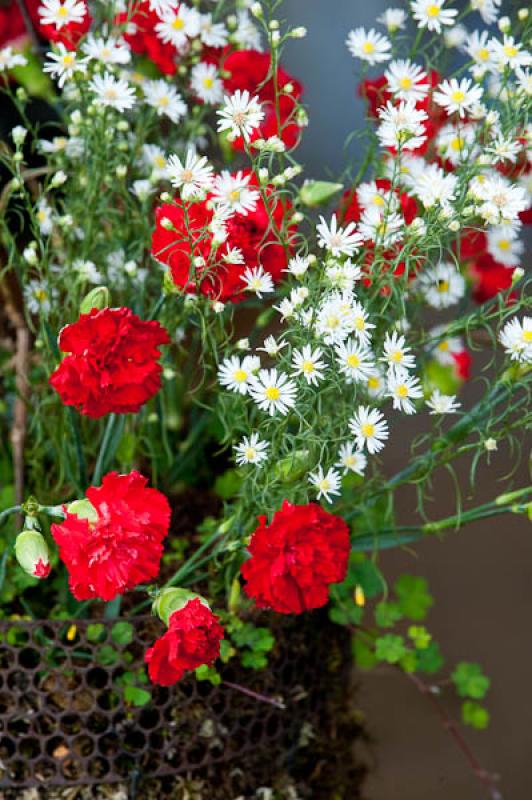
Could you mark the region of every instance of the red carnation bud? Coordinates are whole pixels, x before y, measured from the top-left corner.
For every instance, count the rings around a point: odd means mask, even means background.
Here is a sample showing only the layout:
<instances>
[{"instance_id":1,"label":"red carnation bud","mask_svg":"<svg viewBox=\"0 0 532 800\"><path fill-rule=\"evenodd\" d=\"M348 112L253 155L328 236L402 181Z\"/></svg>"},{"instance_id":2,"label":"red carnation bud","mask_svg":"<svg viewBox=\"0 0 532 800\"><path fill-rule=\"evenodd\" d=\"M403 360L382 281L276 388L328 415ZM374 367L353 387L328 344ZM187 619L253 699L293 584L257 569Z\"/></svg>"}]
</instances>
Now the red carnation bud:
<instances>
[{"instance_id":1,"label":"red carnation bud","mask_svg":"<svg viewBox=\"0 0 532 800\"><path fill-rule=\"evenodd\" d=\"M318 504L292 505L286 500L281 509L275 513L271 525L266 525L266 517L259 517L259 526L253 534L248 549L252 557L242 565L241 571L246 583L244 588L247 594L254 599L258 608L270 608L280 613L299 613L325 605L328 600L328 588L330 584L342 581L346 576L350 547L349 528L341 518L325 511Z\"/></svg>"},{"instance_id":2,"label":"red carnation bud","mask_svg":"<svg viewBox=\"0 0 532 800\"><path fill-rule=\"evenodd\" d=\"M49 558L48 547L45 539L39 531L27 529L21 532L17 537L15 543L15 553L18 563L27 574L40 579L46 578L50 573L51 568Z\"/></svg>"},{"instance_id":3,"label":"red carnation bud","mask_svg":"<svg viewBox=\"0 0 532 800\"><path fill-rule=\"evenodd\" d=\"M181 679L187 670L192 670L204 664L210 665L220 654L220 640L224 638L224 629L219 623L219 619L208 607L202 599L196 596L170 615L167 632L146 652L145 660L148 665L149 676L154 683L165 686L172 685Z\"/></svg>"}]
</instances>

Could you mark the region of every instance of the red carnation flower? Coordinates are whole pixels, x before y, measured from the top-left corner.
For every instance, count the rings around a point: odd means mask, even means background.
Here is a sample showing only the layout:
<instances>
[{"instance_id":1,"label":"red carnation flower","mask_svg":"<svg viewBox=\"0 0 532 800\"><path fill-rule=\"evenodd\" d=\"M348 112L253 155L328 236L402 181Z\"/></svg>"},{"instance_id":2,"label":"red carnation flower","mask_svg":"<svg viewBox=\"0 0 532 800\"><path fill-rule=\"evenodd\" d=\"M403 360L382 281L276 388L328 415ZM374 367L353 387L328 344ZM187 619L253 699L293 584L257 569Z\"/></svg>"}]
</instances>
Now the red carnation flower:
<instances>
[{"instance_id":1,"label":"red carnation flower","mask_svg":"<svg viewBox=\"0 0 532 800\"><path fill-rule=\"evenodd\" d=\"M347 570L350 546L348 525L340 518L325 511L317 504L293 505L285 501L280 511L275 512L271 525L267 526L265 517L259 517L259 526L254 533L248 548L251 558L242 565L241 572L246 581L245 590L259 608L270 608L280 613L298 613L325 605L328 600L328 585L344 580Z\"/></svg>"},{"instance_id":2,"label":"red carnation flower","mask_svg":"<svg viewBox=\"0 0 532 800\"><path fill-rule=\"evenodd\" d=\"M59 337L59 346L62 351L69 353L50 377L49 382L59 394L64 404L74 406L89 416L97 418L109 413L134 413L159 390L161 367L157 360L160 356L159 346L169 342L169 336L165 328L156 321L143 321L128 308L104 309L100 310L94 309L88 314L82 314L77 322L63 328Z\"/></svg>"},{"instance_id":3,"label":"red carnation flower","mask_svg":"<svg viewBox=\"0 0 532 800\"><path fill-rule=\"evenodd\" d=\"M279 106L277 110L275 102L275 83L270 73L271 67L271 54L253 50L239 50L230 54L223 62L223 70L230 75L224 78L224 87L228 94L233 94L236 90L247 91L258 97L265 115L260 125L251 136L251 141L260 138L266 138L276 135L290 148L295 147L301 130L295 120L296 107L303 90L301 84L280 67L277 68L277 84L281 92L278 100ZM243 150L245 146L241 136L231 143L235 149ZM283 88L290 84L290 91L282 92Z\"/></svg>"},{"instance_id":4,"label":"red carnation flower","mask_svg":"<svg viewBox=\"0 0 532 800\"><path fill-rule=\"evenodd\" d=\"M145 653L145 660L148 665L149 676L154 683L165 686L169 686L179 681L187 670L192 670L204 664L211 664L220 654L220 642L224 636L224 629L219 623L219 619L198 597L188 601L184 607L176 611L170 616L168 631Z\"/></svg>"},{"instance_id":5,"label":"red carnation flower","mask_svg":"<svg viewBox=\"0 0 532 800\"><path fill-rule=\"evenodd\" d=\"M292 205L271 195L271 189L267 188L269 210L261 197L257 200L256 208L245 215L236 213L226 221L227 239L218 249L213 248L213 236L209 229L213 214L208 201L192 203L165 204L156 210L156 225L152 239L152 255L160 262L170 267L172 278L176 286L189 293L199 292L216 300L224 302L237 302L245 298L245 288L242 277L247 267L253 268L260 264L275 282L279 282L287 265L287 253L272 230L270 215L278 231L282 231L285 241L289 241L294 226L286 226L285 217ZM244 264L229 264L224 262L223 257L230 248L238 248L243 252ZM191 262L200 257L206 264L202 267L196 267ZM169 230L161 224L165 219L171 221L173 228ZM252 176L249 186L256 186L256 178Z\"/></svg>"},{"instance_id":6,"label":"red carnation flower","mask_svg":"<svg viewBox=\"0 0 532 800\"><path fill-rule=\"evenodd\" d=\"M53 24L45 24L41 22L40 14L37 15L37 26L40 34L51 42L60 43L70 50L75 50L81 39L89 30L92 22L92 18L89 13L87 3L84 3L85 9L85 14L81 22L70 22L58 28Z\"/></svg>"},{"instance_id":7,"label":"red carnation flower","mask_svg":"<svg viewBox=\"0 0 532 800\"><path fill-rule=\"evenodd\" d=\"M167 75L174 75L176 71L176 60L179 54L177 50L172 44L163 42L156 33L155 26L161 22L160 17L151 9L148 1L144 0L135 6L132 14L122 13L116 17L115 24L125 26L123 36L135 54L145 56L157 66L161 72Z\"/></svg>"},{"instance_id":8,"label":"red carnation flower","mask_svg":"<svg viewBox=\"0 0 532 800\"><path fill-rule=\"evenodd\" d=\"M154 579L158 574L163 548L162 543L168 532L170 517L170 508L166 497L156 489L146 487L147 481L137 470L123 476L113 471L105 476L100 487L90 487L86 493L88 502L77 503L77 514L65 508L65 521L51 525L52 535L59 547L59 555L69 571L69 587L75 598L81 600L96 598L108 601L144 582Z\"/></svg>"}]
</instances>

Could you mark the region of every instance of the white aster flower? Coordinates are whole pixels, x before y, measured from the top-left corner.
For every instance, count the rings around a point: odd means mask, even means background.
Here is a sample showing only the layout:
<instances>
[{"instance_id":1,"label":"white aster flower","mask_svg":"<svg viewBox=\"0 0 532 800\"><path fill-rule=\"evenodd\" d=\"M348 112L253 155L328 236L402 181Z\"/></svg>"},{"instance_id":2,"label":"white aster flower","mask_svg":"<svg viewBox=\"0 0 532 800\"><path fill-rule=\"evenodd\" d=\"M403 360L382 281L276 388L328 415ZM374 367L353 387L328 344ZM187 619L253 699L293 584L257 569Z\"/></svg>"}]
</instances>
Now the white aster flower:
<instances>
[{"instance_id":1,"label":"white aster flower","mask_svg":"<svg viewBox=\"0 0 532 800\"><path fill-rule=\"evenodd\" d=\"M476 129L474 125L470 124L461 124L457 125L450 123L446 123L439 131L436 137L436 143L438 151L443 160L448 160L454 167L463 162L475 157L479 149L476 145ZM442 171L435 172L433 173L444 179L445 175ZM430 182L427 182L426 186L430 188ZM434 196L434 192L432 190L429 195Z\"/></svg>"},{"instance_id":2,"label":"white aster flower","mask_svg":"<svg viewBox=\"0 0 532 800\"><path fill-rule=\"evenodd\" d=\"M77 60L76 53L69 50L62 43L58 43L55 51L50 51L45 55L49 60L44 63L43 71L49 74L53 79L57 80L58 85L61 89L67 80L70 80L76 72L83 73L87 70L86 62Z\"/></svg>"},{"instance_id":3,"label":"white aster flower","mask_svg":"<svg viewBox=\"0 0 532 800\"><path fill-rule=\"evenodd\" d=\"M242 251L239 247L232 247L228 246L225 252L222 256L222 260L227 264L234 265L243 265L245 262L244 255Z\"/></svg>"},{"instance_id":4,"label":"white aster flower","mask_svg":"<svg viewBox=\"0 0 532 800\"><path fill-rule=\"evenodd\" d=\"M431 409L430 412L431 415L438 415L456 413L461 406L461 404L456 401L456 395L444 395L437 389L435 389L430 397L426 402L427 406Z\"/></svg>"},{"instance_id":5,"label":"white aster flower","mask_svg":"<svg viewBox=\"0 0 532 800\"><path fill-rule=\"evenodd\" d=\"M411 353L411 348L407 346L405 336L393 330L391 333L386 333L383 345L383 357L379 360L388 365L389 373L398 370L406 370L415 368L415 356Z\"/></svg>"},{"instance_id":6,"label":"white aster flower","mask_svg":"<svg viewBox=\"0 0 532 800\"><path fill-rule=\"evenodd\" d=\"M324 497L327 502L332 502L331 495L340 495L341 477L338 471L333 468L328 469L325 474L323 469L320 465L314 472L309 473L308 479L310 483L316 491L318 500Z\"/></svg>"},{"instance_id":7,"label":"white aster flower","mask_svg":"<svg viewBox=\"0 0 532 800\"><path fill-rule=\"evenodd\" d=\"M457 177L452 173L447 173L435 164L427 164L425 170L414 178L412 182L412 189L427 209L436 206L446 209L450 207L451 202L455 199L455 195L458 183Z\"/></svg>"},{"instance_id":8,"label":"white aster flower","mask_svg":"<svg viewBox=\"0 0 532 800\"><path fill-rule=\"evenodd\" d=\"M12 47L6 46L0 50L0 72L11 69L17 66L24 66L28 63L26 58L22 54L14 52Z\"/></svg>"},{"instance_id":9,"label":"white aster flower","mask_svg":"<svg viewBox=\"0 0 532 800\"><path fill-rule=\"evenodd\" d=\"M220 384L231 391L244 395L248 393L253 376L253 372L260 366L260 362L257 358L250 356L246 356L241 360L236 356L232 356L223 360L218 369L218 379Z\"/></svg>"},{"instance_id":10,"label":"white aster flower","mask_svg":"<svg viewBox=\"0 0 532 800\"><path fill-rule=\"evenodd\" d=\"M212 200L218 206L228 210L231 213L237 213L245 216L250 211L254 211L258 200L260 196L259 192L254 188L249 187L249 182L252 174L245 175L241 169L234 175L229 172L224 170L214 180L212 186Z\"/></svg>"},{"instance_id":11,"label":"white aster flower","mask_svg":"<svg viewBox=\"0 0 532 800\"><path fill-rule=\"evenodd\" d=\"M527 69L517 68L515 71L515 76L517 80L517 87L518 91L523 93L528 96L532 96L532 69ZM0 54L0 71L1 69L1 52Z\"/></svg>"},{"instance_id":12,"label":"white aster flower","mask_svg":"<svg viewBox=\"0 0 532 800\"><path fill-rule=\"evenodd\" d=\"M387 29L392 34L405 27L407 16L405 10L398 8L388 8L377 18L377 22L383 24Z\"/></svg>"},{"instance_id":13,"label":"white aster flower","mask_svg":"<svg viewBox=\"0 0 532 800\"><path fill-rule=\"evenodd\" d=\"M246 9L238 9L236 17L236 27L232 32L232 38L237 45L242 49L256 50L261 51L262 49L260 32Z\"/></svg>"},{"instance_id":14,"label":"white aster flower","mask_svg":"<svg viewBox=\"0 0 532 800\"><path fill-rule=\"evenodd\" d=\"M104 279L103 275L92 261L83 259L75 259L72 264L74 271L79 275L81 279L86 281L89 283L97 285L103 283Z\"/></svg>"},{"instance_id":15,"label":"white aster flower","mask_svg":"<svg viewBox=\"0 0 532 800\"><path fill-rule=\"evenodd\" d=\"M366 386L366 390L369 397L374 399L383 397L386 389L386 384L384 372L380 365L376 365L374 370L367 379Z\"/></svg>"},{"instance_id":16,"label":"white aster flower","mask_svg":"<svg viewBox=\"0 0 532 800\"><path fill-rule=\"evenodd\" d=\"M388 425L382 413L377 409L361 405L354 415L349 424L349 428L355 439L358 449L362 450L366 447L370 454L374 454L382 450L389 435Z\"/></svg>"},{"instance_id":17,"label":"white aster flower","mask_svg":"<svg viewBox=\"0 0 532 800\"><path fill-rule=\"evenodd\" d=\"M167 159L164 150L158 146L153 144L143 144L142 149L141 163L144 167L150 170L150 177L156 182L160 180L169 178L169 168Z\"/></svg>"},{"instance_id":18,"label":"white aster flower","mask_svg":"<svg viewBox=\"0 0 532 800\"><path fill-rule=\"evenodd\" d=\"M52 208L44 197L38 201L37 205L36 216L40 231L44 235L49 235L53 229L53 223L54 221Z\"/></svg>"},{"instance_id":19,"label":"white aster flower","mask_svg":"<svg viewBox=\"0 0 532 800\"><path fill-rule=\"evenodd\" d=\"M341 342L335 345L336 359L340 372L348 377L350 381L358 382L367 380L373 372L375 367L372 354L369 349L354 338L349 338L346 342Z\"/></svg>"},{"instance_id":20,"label":"white aster flower","mask_svg":"<svg viewBox=\"0 0 532 800\"><path fill-rule=\"evenodd\" d=\"M170 155L168 159L167 174L173 186L180 191L182 199L186 201L196 197L201 197L211 188L213 177L213 169L205 156L198 155L193 147L189 147L183 161L176 155Z\"/></svg>"},{"instance_id":21,"label":"white aster flower","mask_svg":"<svg viewBox=\"0 0 532 800\"><path fill-rule=\"evenodd\" d=\"M77 0L41 0L38 10L41 24L54 26L57 30L61 30L65 26L71 23L81 23L87 12L87 8L84 2Z\"/></svg>"},{"instance_id":22,"label":"white aster flower","mask_svg":"<svg viewBox=\"0 0 532 800\"><path fill-rule=\"evenodd\" d=\"M414 19L416 20L419 28L426 28L430 31L441 33L443 26L450 26L454 24L454 18L459 12L455 9L444 8L445 0L412 0L411 7Z\"/></svg>"},{"instance_id":23,"label":"white aster flower","mask_svg":"<svg viewBox=\"0 0 532 800\"><path fill-rule=\"evenodd\" d=\"M356 226L354 222L349 222L346 227L338 226L336 214L332 214L330 225L327 224L323 216L320 216L320 222L316 227L318 235L318 246L325 248L335 257L342 255L353 256L364 240L356 230Z\"/></svg>"},{"instance_id":24,"label":"white aster flower","mask_svg":"<svg viewBox=\"0 0 532 800\"><path fill-rule=\"evenodd\" d=\"M353 472L363 477L367 462L367 456L362 451L358 450L354 444L350 442L348 442L341 445L338 454L338 460L335 465L342 469L345 475L349 472Z\"/></svg>"},{"instance_id":25,"label":"white aster flower","mask_svg":"<svg viewBox=\"0 0 532 800\"><path fill-rule=\"evenodd\" d=\"M268 335L265 339L262 347L258 347L257 350L258 351L266 352L270 357L275 358L288 343L282 340L280 341L276 340L273 335Z\"/></svg>"},{"instance_id":26,"label":"white aster flower","mask_svg":"<svg viewBox=\"0 0 532 800\"><path fill-rule=\"evenodd\" d=\"M435 345L431 340L428 345L429 350L438 363L449 366L456 363L454 356L464 351L465 347L464 343L461 337L453 335L445 335L446 331L446 325L432 327L430 339L432 340L439 339Z\"/></svg>"},{"instance_id":27,"label":"white aster flower","mask_svg":"<svg viewBox=\"0 0 532 800\"><path fill-rule=\"evenodd\" d=\"M467 41L464 47L465 51L474 62L477 69L476 74L480 75L491 67L492 55L491 51L488 45L488 41L489 35L487 31L480 32L476 30L470 33Z\"/></svg>"},{"instance_id":28,"label":"white aster flower","mask_svg":"<svg viewBox=\"0 0 532 800\"><path fill-rule=\"evenodd\" d=\"M164 43L173 45L177 50L184 50L188 45L189 39L198 36L200 29L200 14L194 9L187 7L183 2L179 2L176 7L165 8L160 15L161 21L155 25L155 30L157 35L161 40Z\"/></svg>"},{"instance_id":29,"label":"white aster flower","mask_svg":"<svg viewBox=\"0 0 532 800\"><path fill-rule=\"evenodd\" d=\"M138 179L133 182L130 191L142 202L146 200L154 191L154 187L150 180L146 179Z\"/></svg>"},{"instance_id":30,"label":"white aster flower","mask_svg":"<svg viewBox=\"0 0 532 800\"><path fill-rule=\"evenodd\" d=\"M454 264L447 262L440 262L435 266L427 269L418 275L417 284L422 294L429 305L438 309L446 308L456 303L464 296L466 284L464 278Z\"/></svg>"},{"instance_id":31,"label":"white aster flower","mask_svg":"<svg viewBox=\"0 0 532 800\"><path fill-rule=\"evenodd\" d=\"M34 314L41 314L47 317L51 310L52 304L57 298L57 294L56 290L52 289L42 280L32 279L26 282L24 289L24 297L25 305L29 313Z\"/></svg>"},{"instance_id":32,"label":"white aster flower","mask_svg":"<svg viewBox=\"0 0 532 800\"><path fill-rule=\"evenodd\" d=\"M328 344L335 344L341 342L353 331L352 308L352 298L349 293L342 293L335 291L321 301L314 325L315 332L320 337Z\"/></svg>"},{"instance_id":33,"label":"white aster flower","mask_svg":"<svg viewBox=\"0 0 532 800\"><path fill-rule=\"evenodd\" d=\"M128 110L132 108L136 102L135 91L124 79L115 78L111 73L107 72L102 75L96 74L89 84L89 88L95 93L95 102L99 105L113 108L120 112Z\"/></svg>"},{"instance_id":34,"label":"white aster flower","mask_svg":"<svg viewBox=\"0 0 532 800\"><path fill-rule=\"evenodd\" d=\"M268 412L270 416L274 416L277 411L282 415L286 415L290 409L295 405L297 389L296 384L285 374L274 368L269 370L265 369L261 369L256 377L253 378L250 387L250 394L260 409Z\"/></svg>"},{"instance_id":35,"label":"white aster flower","mask_svg":"<svg viewBox=\"0 0 532 800\"><path fill-rule=\"evenodd\" d=\"M325 270L325 275L331 286L342 291L346 290L349 291L353 290L354 283L361 279L362 273L361 268L353 264L349 258L343 263L338 262L328 265Z\"/></svg>"},{"instance_id":36,"label":"white aster flower","mask_svg":"<svg viewBox=\"0 0 532 800\"><path fill-rule=\"evenodd\" d=\"M500 175L493 175L486 178L475 186L475 191L477 195L483 202L478 210L482 217L490 224L498 224L502 222L510 222L517 219L519 214L527 208L528 200L526 190L522 187L510 184L508 180Z\"/></svg>"},{"instance_id":37,"label":"white aster flower","mask_svg":"<svg viewBox=\"0 0 532 800\"><path fill-rule=\"evenodd\" d=\"M382 145L386 147L400 148L404 150L415 150L423 144L427 137L425 128L422 123L428 118L424 110L416 108L415 103L411 101L402 101L396 106L390 101L378 110L378 116L381 121L377 130L377 135Z\"/></svg>"},{"instance_id":38,"label":"white aster flower","mask_svg":"<svg viewBox=\"0 0 532 800\"><path fill-rule=\"evenodd\" d=\"M318 347L313 350L309 343L300 350L293 351L292 358L292 362L295 373L303 376L309 385L317 385L319 381L323 379L323 370L327 367L322 358L323 353Z\"/></svg>"},{"instance_id":39,"label":"white aster flower","mask_svg":"<svg viewBox=\"0 0 532 800\"><path fill-rule=\"evenodd\" d=\"M240 467L246 464L261 465L268 457L267 452L269 448L269 443L260 439L258 433L254 432L248 437L244 437L239 444L235 446L236 462Z\"/></svg>"},{"instance_id":40,"label":"white aster flower","mask_svg":"<svg viewBox=\"0 0 532 800\"><path fill-rule=\"evenodd\" d=\"M524 244L518 237L518 231L508 225L502 225L494 227L488 229L486 233L487 237L487 249L491 256L498 262L508 267L515 267L519 265L524 249Z\"/></svg>"},{"instance_id":41,"label":"white aster flower","mask_svg":"<svg viewBox=\"0 0 532 800\"><path fill-rule=\"evenodd\" d=\"M397 210L399 203L397 196L394 191L378 187L377 183L375 180L361 183L357 188L356 193L359 204L365 209L371 209L376 208L382 211L386 210L393 211Z\"/></svg>"},{"instance_id":42,"label":"white aster flower","mask_svg":"<svg viewBox=\"0 0 532 800\"><path fill-rule=\"evenodd\" d=\"M353 57L358 58L372 65L387 61L390 57L391 43L388 38L377 32L372 28L367 32L363 27L359 27L349 32L346 42L348 48Z\"/></svg>"},{"instance_id":43,"label":"white aster flower","mask_svg":"<svg viewBox=\"0 0 532 800\"><path fill-rule=\"evenodd\" d=\"M503 41L493 38L489 42L489 46L492 56L493 62L500 68L507 66L514 70L517 68L529 67L532 63L532 55L526 49L522 49L523 45L515 41L514 37L504 35Z\"/></svg>"},{"instance_id":44,"label":"white aster flower","mask_svg":"<svg viewBox=\"0 0 532 800\"><path fill-rule=\"evenodd\" d=\"M247 267L242 276L242 281L244 282L246 291L255 293L258 298L261 299L263 294L274 292L274 285L273 280L270 274L264 270L263 265L252 268Z\"/></svg>"},{"instance_id":45,"label":"white aster flower","mask_svg":"<svg viewBox=\"0 0 532 800\"><path fill-rule=\"evenodd\" d=\"M469 34L468 30L462 24L457 24L453 27L447 28L443 33L443 37L446 48L456 48L462 50Z\"/></svg>"},{"instance_id":46,"label":"white aster flower","mask_svg":"<svg viewBox=\"0 0 532 800\"><path fill-rule=\"evenodd\" d=\"M199 29L199 33L202 43L209 47L219 48L223 47L227 44L228 36L228 32L225 26L222 22L215 22L211 13L200 14Z\"/></svg>"},{"instance_id":47,"label":"white aster flower","mask_svg":"<svg viewBox=\"0 0 532 800\"><path fill-rule=\"evenodd\" d=\"M153 80L145 81L142 86L146 103L157 111L158 116L166 116L176 123L187 114L187 107L181 95L173 86L163 79L158 80Z\"/></svg>"},{"instance_id":48,"label":"white aster flower","mask_svg":"<svg viewBox=\"0 0 532 800\"><path fill-rule=\"evenodd\" d=\"M501 4L501 0L471 0L471 8L476 11L478 11L483 21L488 25L490 25L497 21L499 12L499 8Z\"/></svg>"},{"instance_id":49,"label":"white aster flower","mask_svg":"<svg viewBox=\"0 0 532 800\"><path fill-rule=\"evenodd\" d=\"M485 155L489 157L493 165L506 161L510 163L516 163L518 157L522 149L522 145L520 141L510 136L504 136L500 131L485 149Z\"/></svg>"},{"instance_id":50,"label":"white aster flower","mask_svg":"<svg viewBox=\"0 0 532 800\"><path fill-rule=\"evenodd\" d=\"M223 89L223 83L218 74L218 70L216 65L204 62L200 62L191 68L190 79L190 85L193 93L205 103L214 104L220 103L223 99L224 94Z\"/></svg>"},{"instance_id":51,"label":"white aster flower","mask_svg":"<svg viewBox=\"0 0 532 800\"><path fill-rule=\"evenodd\" d=\"M239 136L243 137L245 141L249 141L251 135L260 125L265 116L257 97L253 96L246 90L237 90L233 95L224 97L224 107L216 112L219 117L217 128L219 132L228 131L230 137L235 138Z\"/></svg>"},{"instance_id":52,"label":"white aster flower","mask_svg":"<svg viewBox=\"0 0 532 800\"><path fill-rule=\"evenodd\" d=\"M349 319L353 333L358 337L361 343L367 346L371 339L371 330L375 328L375 324L369 322L369 315L362 305L359 301L354 301L351 306L349 314Z\"/></svg>"},{"instance_id":53,"label":"white aster flower","mask_svg":"<svg viewBox=\"0 0 532 800\"><path fill-rule=\"evenodd\" d=\"M415 413L416 409L415 404L411 401L423 397L423 392L418 378L410 375L405 368L400 368L390 371L387 377L387 396L393 399L393 409L400 410L409 415Z\"/></svg>"},{"instance_id":54,"label":"white aster flower","mask_svg":"<svg viewBox=\"0 0 532 800\"><path fill-rule=\"evenodd\" d=\"M364 210L359 223L359 230L361 235L365 241L371 241L385 247L389 246L401 238L404 225L404 220L402 216L395 212L391 213L379 208L373 207L374 208Z\"/></svg>"},{"instance_id":55,"label":"white aster flower","mask_svg":"<svg viewBox=\"0 0 532 800\"><path fill-rule=\"evenodd\" d=\"M286 269L282 271L292 274L295 278L301 278L307 271L309 267L310 263L308 257L298 256L293 256L289 261Z\"/></svg>"},{"instance_id":56,"label":"white aster flower","mask_svg":"<svg viewBox=\"0 0 532 800\"><path fill-rule=\"evenodd\" d=\"M131 59L131 53L128 43L123 39L110 36L106 38L102 37L96 37L93 33L89 33L83 43L82 49L88 58L104 64L118 64L123 65L128 63Z\"/></svg>"},{"instance_id":57,"label":"white aster flower","mask_svg":"<svg viewBox=\"0 0 532 800\"><path fill-rule=\"evenodd\" d=\"M164 13L172 11L176 6L179 0L148 0L150 10L154 12L158 16L161 18L164 14Z\"/></svg>"},{"instance_id":58,"label":"white aster flower","mask_svg":"<svg viewBox=\"0 0 532 800\"><path fill-rule=\"evenodd\" d=\"M387 81L389 90L398 98L404 100L412 100L415 102L422 100L427 94L430 88L427 74L421 66L412 63L409 59L405 60L395 60L390 63L385 73L385 77Z\"/></svg>"},{"instance_id":59,"label":"white aster flower","mask_svg":"<svg viewBox=\"0 0 532 800\"><path fill-rule=\"evenodd\" d=\"M439 85L438 90L434 92L433 98L436 103L445 109L447 114L458 113L461 118L477 104L482 99L482 88L472 83L470 79L464 78L460 81L453 78L449 81L445 80Z\"/></svg>"},{"instance_id":60,"label":"white aster flower","mask_svg":"<svg viewBox=\"0 0 532 800\"><path fill-rule=\"evenodd\" d=\"M532 317L524 316L521 321L515 317L506 323L499 334L499 340L506 352L512 360L516 360L523 363L532 363Z\"/></svg>"}]
</instances>

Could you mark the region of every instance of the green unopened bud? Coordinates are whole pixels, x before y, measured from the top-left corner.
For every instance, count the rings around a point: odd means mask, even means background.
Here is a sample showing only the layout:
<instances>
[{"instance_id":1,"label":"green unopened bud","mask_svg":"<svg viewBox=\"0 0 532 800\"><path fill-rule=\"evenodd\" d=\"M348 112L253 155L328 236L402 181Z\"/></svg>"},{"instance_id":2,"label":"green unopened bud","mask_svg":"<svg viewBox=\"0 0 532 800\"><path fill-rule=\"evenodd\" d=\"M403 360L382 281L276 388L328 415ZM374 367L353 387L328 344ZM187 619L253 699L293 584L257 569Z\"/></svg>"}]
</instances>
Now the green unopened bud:
<instances>
[{"instance_id":1,"label":"green unopened bud","mask_svg":"<svg viewBox=\"0 0 532 800\"><path fill-rule=\"evenodd\" d=\"M41 533L35 530L23 530L17 537L15 544L15 555L19 564L27 574L40 579L46 578L50 572L50 564L48 547L45 539Z\"/></svg>"},{"instance_id":2,"label":"green unopened bud","mask_svg":"<svg viewBox=\"0 0 532 800\"><path fill-rule=\"evenodd\" d=\"M185 607L189 601L198 598L203 604L209 608L208 603L202 597L195 593L185 589L179 588L168 588L162 590L155 599L152 605L152 612L155 614L168 626L171 615L177 611Z\"/></svg>"},{"instance_id":3,"label":"green unopened bud","mask_svg":"<svg viewBox=\"0 0 532 800\"><path fill-rule=\"evenodd\" d=\"M88 293L83 299L80 305L80 314L88 314L93 309L101 310L109 306L110 302L110 294L109 289L105 286L98 286L89 291Z\"/></svg>"},{"instance_id":4,"label":"green unopened bud","mask_svg":"<svg viewBox=\"0 0 532 800\"><path fill-rule=\"evenodd\" d=\"M236 613L239 607L240 601L240 597L241 591L240 582L238 578L234 578L232 582L231 587L228 603L229 612Z\"/></svg>"},{"instance_id":5,"label":"green unopened bud","mask_svg":"<svg viewBox=\"0 0 532 800\"><path fill-rule=\"evenodd\" d=\"M277 462L274 467L274 473L276 477L284 483L291 483L299 479L305 475L309 467L308 460L309 454L308 450L296 450L293 453Z\"/></svg>"},{"instance_id":6,"label":"green unopened bud","mask_svg":"<svg viewBox=\"0 0 532 800\"><path fill-rule=\"evenodd\" d=\"M98 512L89 500L85 498L77 500L67 505L67 512L74 514L80 519L86 519L90 522L96 522L98 519Z\"/></svg>"},{"instance_id":7,"label":"green unopened bud","mask_svg":"<svg viewBox=\"0 0 532 800\"><path fill-rule=\"evenodd\" d=\"M310 207L315 207L326 203L336 194L343 189L343 184L325 181L307 181L302 186L300 192L300 199L303 204Z\"/></svg>"}]
</instances>

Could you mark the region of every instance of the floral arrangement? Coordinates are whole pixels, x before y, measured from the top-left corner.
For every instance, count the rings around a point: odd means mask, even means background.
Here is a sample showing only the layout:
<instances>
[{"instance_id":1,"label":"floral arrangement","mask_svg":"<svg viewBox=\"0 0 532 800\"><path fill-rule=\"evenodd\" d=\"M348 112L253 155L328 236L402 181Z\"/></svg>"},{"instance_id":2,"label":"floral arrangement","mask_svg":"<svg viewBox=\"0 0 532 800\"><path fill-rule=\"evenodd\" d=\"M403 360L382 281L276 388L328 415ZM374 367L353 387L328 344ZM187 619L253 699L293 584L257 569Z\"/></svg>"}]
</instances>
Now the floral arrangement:
<instances>
[{"instance_id":1,"label":"floral arrangement","mask_svg":"<svg viewBox=\"0 0 532 800\"><path fill-rule=\"evenodd\" d=\"M172 685L192 669L201 680L221 681L218 659L264 668L273 638L256 620L303 613L329 604L330 617L352 631L357 664L391 663L426 688L422 675L442 672L445 660L423 622L432 602L424 577L405 574L390 588L379 568L379 553L497 513L531 514L532 486L514 486L511 475L489 503L473 504L476 467L508 447L516 467L525 455L521 434L531 420L532 322L521 229L532 220L530 24L528 9L502 17L501 0L472 0L462 12L444 0L416 0L385 12L371 29L345 31L368 112L366 129L355 132L360 156L336 182L304 178L297 148L307 123L302 83L281 67L282 51L306 32L283 23L281 1L136 0L87 3L83 0L33 0L0 12L0 81L20 120L1 147L0 160L7 177L0 199L0 281L8 330L1 343L4 360L2 486L1 594L5 615L98 616L104 600L106 617L135 614L150 605L168 628L145 654L152 682ZM213 486L221 504L195 531L170 530L171 508L183 484ZM461 661L451 674L466 724L484 728L490 715L481 702L490 684L478 665ZM472 489L456 484L455 511L445 519L431 520L428 506L433 476L466 460ZM403 522L398 498L404 485L414 487L417 499L413 521ZM402 470L391 473L386 446L395 440L405 444ZM30 107L36 94L55 109L45 123L33 121ZM416 429L404 423L418 413Z\"/></svg>"}]
</instances>

